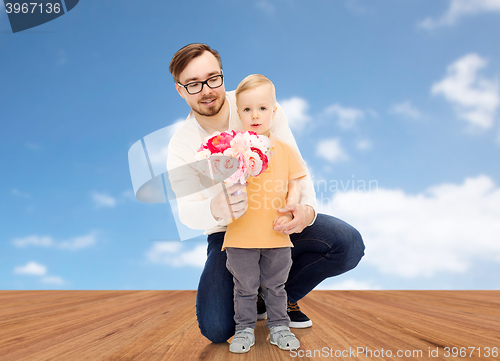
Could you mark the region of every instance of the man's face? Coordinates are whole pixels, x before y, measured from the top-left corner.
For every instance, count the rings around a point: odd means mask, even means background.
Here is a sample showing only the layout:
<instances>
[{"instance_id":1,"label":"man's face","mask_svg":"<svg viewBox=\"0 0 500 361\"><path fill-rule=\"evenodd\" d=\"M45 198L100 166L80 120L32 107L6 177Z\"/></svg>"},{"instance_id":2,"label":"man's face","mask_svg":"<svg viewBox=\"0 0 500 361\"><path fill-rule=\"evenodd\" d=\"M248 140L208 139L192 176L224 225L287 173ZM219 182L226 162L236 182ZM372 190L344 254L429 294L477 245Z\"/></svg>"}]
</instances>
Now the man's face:
<instances>
[{"instance_id":1,"label":"man's face","mask_svg":"<svg viewBox=\"0 0 500 361\"><path fill-rule=\"evenodd\" d=\"M176 88L182 98L184 98L193 111L203 116L213 116L219 113L225 101L225 89L224 85L213 89L204 84L202 91L196 94L189 94L186 89L176 84ZM213 76L222 74L222 71L216 58L209 52L205 51L203 54L191 60L179 76L179 83L183 85L197 81L204 81Z\"/></svg>"}]
</instances>

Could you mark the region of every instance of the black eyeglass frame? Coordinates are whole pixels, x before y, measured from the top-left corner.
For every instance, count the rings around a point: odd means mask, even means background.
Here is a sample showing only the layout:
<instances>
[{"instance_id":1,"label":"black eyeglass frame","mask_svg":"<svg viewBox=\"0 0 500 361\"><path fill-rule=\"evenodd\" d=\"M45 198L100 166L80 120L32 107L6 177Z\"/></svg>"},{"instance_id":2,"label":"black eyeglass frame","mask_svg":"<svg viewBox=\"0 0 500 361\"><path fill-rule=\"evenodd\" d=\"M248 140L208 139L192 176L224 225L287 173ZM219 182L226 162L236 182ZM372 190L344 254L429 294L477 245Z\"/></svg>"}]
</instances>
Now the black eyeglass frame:
<instances>
[{"instance_id":1,"label":"black eyeglass frame","mask_svg":"<svg viewBox=\"0 0 500 361\"><path fill-rule=\"evenodd\" d=\"M204 84L205 85L212 89L218 88L224 84L224 76L225 75L221 74L219 75L215 75L211 77L210 77L204 81L199 81L191 82L187 84L184 85L178 82L176 84L184 88L188 93L188 94L192 95L200 93L203 89ZM200 83L201 85L201 89L195 93L191 93L187 88L189 85L196 84L196 83ZM222 81L220 85L218 86L213 87L208 84L208 83L211 79L218 78L216 77L220 77Z\"/></svg>"}]
</instances>

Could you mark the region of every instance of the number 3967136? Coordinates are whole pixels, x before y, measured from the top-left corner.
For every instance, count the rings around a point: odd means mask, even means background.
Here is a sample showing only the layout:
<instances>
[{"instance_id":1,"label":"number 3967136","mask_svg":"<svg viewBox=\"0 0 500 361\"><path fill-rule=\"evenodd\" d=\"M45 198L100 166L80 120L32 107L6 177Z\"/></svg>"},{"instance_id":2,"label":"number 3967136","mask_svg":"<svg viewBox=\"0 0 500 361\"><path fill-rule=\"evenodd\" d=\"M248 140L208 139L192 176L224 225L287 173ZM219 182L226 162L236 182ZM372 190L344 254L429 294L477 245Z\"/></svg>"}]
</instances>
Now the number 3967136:
<instances>
[{"instance_id":1,"label":"number 3967136","mask_svg":"<svg viewBox=\"0 0 500 361\"><path fill-rule=\"evenodd\" d=\"M6 3L5 5L7 14L13 13L17 13L15 14L22 13L59 13L61 10L60 3L44 3L46 4L40 3Z\"/></svg>"}]
</instances>

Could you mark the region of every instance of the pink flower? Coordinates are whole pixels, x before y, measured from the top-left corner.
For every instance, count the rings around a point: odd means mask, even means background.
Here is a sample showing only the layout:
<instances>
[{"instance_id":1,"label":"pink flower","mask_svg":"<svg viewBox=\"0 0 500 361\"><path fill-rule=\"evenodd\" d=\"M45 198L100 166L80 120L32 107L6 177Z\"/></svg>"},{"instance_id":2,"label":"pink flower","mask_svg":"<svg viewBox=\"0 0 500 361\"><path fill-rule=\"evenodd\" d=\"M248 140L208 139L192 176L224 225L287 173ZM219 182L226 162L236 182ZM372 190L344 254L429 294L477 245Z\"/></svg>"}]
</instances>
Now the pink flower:
<instances>
[{"instance_id":1,"label":"pink flower","mask_svg":"<svg viewBox=\"0 0 500 361\"><path fill-rule=\"evenodd\" d=\"M257 174L257 175L267 170L269 161L267 156L259 149L255 147L251 147L251 149L253 152L258 154L262 162L262 167L261 172Z\"/></svg>"},{"instance_id":2,"label":"pink flower","mask_svg":"<svg viewBox=\"0 0 500 361\"><path fill-rule=\"evenodd\" d=\"M196 160L200 160L209 158L211 154L209 150L207 149L204 149L200 150L196 153L195 158Z\"/></svg>"},{"instance_id":3,"label":"pink flower","mask_svg":"<svg viewBox=\"0 0 500 361\"><path fill-rule=\"evenodd\" d=\"M234 137L230 134L224 132L215 136L210 138L207 142L207 143L206 147L210 150L212 154L215 153L221 153L225 150L230 147L230 143L233 138Z\"/></svg>"},{"instance_id":4,"label":"pink flower","mask_svg":"<svg viewBox=\"0 0 500 361\"><path fill-rule=\"evenodd\" d=\"M238 170L230 177L226 180L228 182L233 184L239 182L242 184L244 184L248 175L248 169L246 161L244 154L240 153L237 155L238 165Z\"/></svg>"},{"instance_id":5,"label":"pink flower","mask_svg":"<svg viewBox=\"0 0 500 361\"><path fill-rule=\"evenodd\" d=\"M209 158L210 164L210 165L214 174L220 174L222 173L221 166L221 157L217 156L213 156Z\"/></svg>"},{"instance_id":6,"label":"pink flower","mask_svg":"<svg viewBox=\"0 0 500 361\"><path fill-rule=\"evenodd\" d=\"M223 153L224 156L232 157L236 157L237 153L237 150L233 148L227 148Z\"/></svg>"},{"instance_id":7,"label":"pink flower","mask_svg":"<svg viewBox=\"0 0 500 361\"><path fill-rule=\"evenodd\" d=\"M249 142L242 133L239 133L231 140L230 145L231 147L236 149L240 152L244 152L250 146Z\"/></svg>"},{"instance_id":8,"label":"pink flower","mask_svg":"<svg viewBox=\"0 0 500 361\"><path fill-rule=\"evenodd\" d=\"M232 157L224 157L221 166L221 170L226 176L226 178L231 176L235 173L237 172L239 165L238 158Z\"/></svg>"},{"instance_id":9,"label":"pink flower","mask_svg":"<svg viewBox=\"0 0 500 361\"><path fill-rule=\"evenodd\" d=\"M204 142L197 151L196 159L202 161L208 158L210 163L211 173L214 181L219 182L224 180L228 183L234 184L238 182L244 184L249 176L256 176L260 174L268 168L269 158L271 154L270 142L268 137L258 135L252 131L248 132L234 131L230 131L221 133L217 132L206 138ZM205 166L200 169L203 173L207 175L208 167L208 163L205 161Z\"/></svg>"},{"instance_id":10,"label":"pink flower","mask_svg":"<svg viewBox=\"0 0 500 361\"><path fill-rule=\"evenodd\" d=\"M247 151L245 159L246 158L248 161L248 174L251 176L258 176L262 171L263 167L263 163L261 159L259 154L256 152L251 151Z\"/></svg>"}]
</instances>

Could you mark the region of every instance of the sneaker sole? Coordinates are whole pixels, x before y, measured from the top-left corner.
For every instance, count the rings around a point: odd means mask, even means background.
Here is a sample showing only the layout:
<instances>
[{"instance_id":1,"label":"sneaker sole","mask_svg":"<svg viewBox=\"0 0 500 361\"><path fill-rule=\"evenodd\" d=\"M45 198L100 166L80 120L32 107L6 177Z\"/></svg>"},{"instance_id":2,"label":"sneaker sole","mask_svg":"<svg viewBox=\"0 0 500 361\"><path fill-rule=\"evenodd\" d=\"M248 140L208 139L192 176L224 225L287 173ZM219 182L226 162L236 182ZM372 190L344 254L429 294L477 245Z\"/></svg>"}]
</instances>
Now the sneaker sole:
<instances>
[{"instance_id":1,"label":"sneaker sole","mask_svg":"<svg viewBox=\"0 0 500 361\"><path fill-rule=\"evenodd\" d=\"M242 350L231 350L230 348L230 352L234 353L238 353L238 354L242 353L246 353L250 351L251 347L255 344L255 340L250 346L248 349Z\"/></svg>"},{"instance_id":2,"label":"sneaker sole","mask_svg":"<svg viewBox=\"0 0 500 361\"><path fill-rule=\"evenodd\" d=\"M290 322L289 327L292 328L307 328L312 326L312 321L310 320L306 321L300 322Z\"/></svg>"},{"instance_id":3,"label":"sneaker sole","mask_svg":"<svg viewBox=\"0 0 500 361\"><path fill-rule=\"evenodd\" d=\"M270 344L271 342L271 344L276 346L282 350L287 351L292 351L296 350L300 348L300 346L296 347L286 347L282 348L276 343L271 341Z\"/></svg>"}]
</instances>

